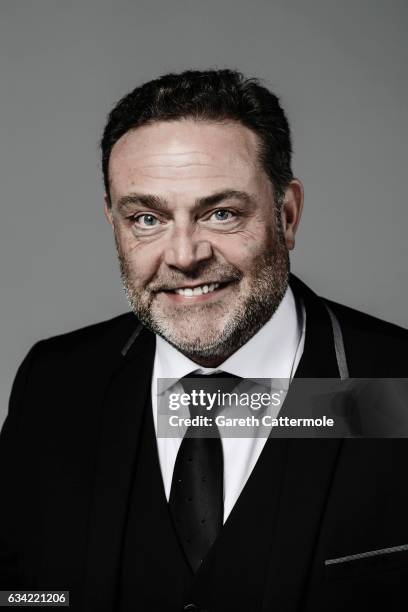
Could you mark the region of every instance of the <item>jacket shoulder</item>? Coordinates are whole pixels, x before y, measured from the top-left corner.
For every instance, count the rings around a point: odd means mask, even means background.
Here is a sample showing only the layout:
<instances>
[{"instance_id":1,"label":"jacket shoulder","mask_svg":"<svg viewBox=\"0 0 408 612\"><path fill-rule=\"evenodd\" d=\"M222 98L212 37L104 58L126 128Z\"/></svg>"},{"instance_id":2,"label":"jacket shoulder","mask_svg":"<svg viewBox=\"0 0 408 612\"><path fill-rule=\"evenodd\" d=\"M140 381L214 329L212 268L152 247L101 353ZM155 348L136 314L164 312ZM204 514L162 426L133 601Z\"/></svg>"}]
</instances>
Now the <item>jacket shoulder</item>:
<instances>
[{"instance_id":1,"label":"jacket shoulder","mask_svg":"<svg viewBox=\"0 0 408 612\"><path fill-rule=\"evenodd\" d=\"M406 344L408 343L408 330L393 323L388 322L368 314L318 295L311 290L304 282L291 273L290 278L290 284L296 295L306 300L313 311L321 311L323 304L329 306L338 318L343 330L349 336L359 338L363 337L373 340L377 339L386 342L396 342Z\"/></svg>"},{"instance_id":2,"label":"jacket shoulder","mask_svg":"<svg viewBox=\"0 0 408 612\"><path fill-rule=\"evenodd\" d=\"M116 345L120 349L139 323L138 319L132 312L128 312L104 321L95 323L69 332L53 336L39 341L36 346L37 352L64 353L80 352L87 350L97 349L102 344L113 349Z\"/></svg>"},{"instance_id":3,"label":"jacket shoulder","mask_svg":"<svg viewBox=\"0 0 408 612\"><path fill-rule=\"evenodd\" d=\"M46 380L48 389L57 376L68 377L74 373L84 372L89 373L98 368L101 363L109 363L115 354L120 355L120 351L139 324L139 320L133 313L129 312L110 319L80 328L69 332L43 339L34 344L28 352L17 370L13 383L10 398L10 412L12 407L22 403L24 393L30 381L41 386Z\"/></svg>"},{"instance_id":4,"label":"jacket shoulder","mask_svg":"<svg viewBox=\"0 0 408 612\"><path fill-rule=\"evenodd\" d=\"M351 332L381 337L385 339L389 338L390 341L398 340L408 342L408 330L402 327L344 305L322 298L327 305L333 310L347 329Z\"/></svg>"},{"instance_id":5,"label":"jacket shoulder","mask_svg":"<svg viewBox=\"0 0 408 612\"><path fill-rule=\"evenodd\" d=\"M407 377L408 331L402 327L330 300L324 299L325 303L330 307L337 317L341 327L345 345L346 354L352 370L361 371L361 364L365 364L364 370L369 376L400 377Z\"/></svg>"}]
</instances>

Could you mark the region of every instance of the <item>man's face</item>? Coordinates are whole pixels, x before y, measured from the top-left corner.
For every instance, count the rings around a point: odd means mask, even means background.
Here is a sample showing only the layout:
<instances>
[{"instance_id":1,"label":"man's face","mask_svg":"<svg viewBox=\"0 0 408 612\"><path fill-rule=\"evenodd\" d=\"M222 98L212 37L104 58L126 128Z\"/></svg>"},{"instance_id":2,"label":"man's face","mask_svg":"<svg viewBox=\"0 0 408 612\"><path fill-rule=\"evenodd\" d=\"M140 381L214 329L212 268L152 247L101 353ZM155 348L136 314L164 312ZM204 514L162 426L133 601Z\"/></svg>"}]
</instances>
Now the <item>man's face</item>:
<instances>
[{"instance_id":1,"label":"man's face","mask_svg":"<svg viewBox=\"0 0 408 612\"><path fill-rule=\"evenodd\" d=\"M289 270L288 246L292 248L290 231L276 220L273 186L258 161L258 138L252 131L235 122L223 123L184 121L159 122L141 127L122 136L112 149L109 166L111 208L106 207L106 213L113 226L125 289L132 308L145 324L193 360L204 365L217 365L254 335L274 313L286 290Z\"/></svg>"}]
</instances>

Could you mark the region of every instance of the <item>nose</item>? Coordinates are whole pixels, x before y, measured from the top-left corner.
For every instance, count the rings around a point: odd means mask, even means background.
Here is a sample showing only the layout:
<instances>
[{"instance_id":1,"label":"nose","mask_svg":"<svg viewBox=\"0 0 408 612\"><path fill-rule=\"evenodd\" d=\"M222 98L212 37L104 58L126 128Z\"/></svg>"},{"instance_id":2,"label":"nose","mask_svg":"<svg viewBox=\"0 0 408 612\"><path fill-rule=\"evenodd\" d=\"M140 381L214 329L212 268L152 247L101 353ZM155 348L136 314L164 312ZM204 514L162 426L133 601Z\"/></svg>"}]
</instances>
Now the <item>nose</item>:
<instances>
[{"instance_id":1,"label":"nose","mask_svg":"<svg viewBox=\"0 0 408 612\"><path fill-rule=\"evenodd\" d=\"M203 261L211 258L213 254L212 247L208 240L200 240L199 236L195 234L190 227L178 227L172 234L170 238L164 254L164 261L170 267L176 268L180 270L186 271L194 269L197 265Z\"/></svg>"}]
</instances>

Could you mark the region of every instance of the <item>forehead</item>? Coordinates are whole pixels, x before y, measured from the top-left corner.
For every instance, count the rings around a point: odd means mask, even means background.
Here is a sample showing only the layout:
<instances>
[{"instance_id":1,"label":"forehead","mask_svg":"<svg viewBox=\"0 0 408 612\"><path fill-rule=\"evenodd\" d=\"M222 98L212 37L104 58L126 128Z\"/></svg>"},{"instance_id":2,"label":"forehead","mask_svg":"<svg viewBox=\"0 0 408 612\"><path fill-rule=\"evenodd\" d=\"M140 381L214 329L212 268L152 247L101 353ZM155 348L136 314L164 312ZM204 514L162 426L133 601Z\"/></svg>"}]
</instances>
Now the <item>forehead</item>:
<instances>
[{"instance_id":1,"label":"forehead","mask_svg":"<svg viewBox=\"0 0 408 612\"><path fill-rule=\"evenodd\" d=\"M189 120L167 122L158 122L129 131L116 142L112 150L109 163L110 186L112 199L133 191L145 190L156 193L162 190L179 192L212 188L233 187L243 189L254 188L257 181L267 178L258 161L258 152L259 141L256 134L244 126L236 122L220 123Z\"/></svg>"}]
</instances>

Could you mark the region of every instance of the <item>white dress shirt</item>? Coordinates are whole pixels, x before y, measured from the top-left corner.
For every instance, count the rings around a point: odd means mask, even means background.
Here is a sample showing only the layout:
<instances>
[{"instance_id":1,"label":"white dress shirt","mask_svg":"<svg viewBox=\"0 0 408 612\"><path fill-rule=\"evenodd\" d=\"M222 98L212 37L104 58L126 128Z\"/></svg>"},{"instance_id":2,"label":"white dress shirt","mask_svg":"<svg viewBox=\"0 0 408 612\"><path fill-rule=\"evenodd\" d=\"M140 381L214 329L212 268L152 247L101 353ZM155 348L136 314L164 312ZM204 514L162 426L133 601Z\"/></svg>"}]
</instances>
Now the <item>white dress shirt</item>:
<instances>
[{"instance_id":1,"label":"white dress shirt","mask_svg":"<svg viewBox=\"0 0 408 612\"><path fill-rule=\"evenodd\" d=\"M243 378L290 379L294 374L303 352L305 333L305 313L303 307L297 308L292 290L288 287L284 297L271 319L248 341L225 361L216 368L205 368L192 361L160 337L156 336L156 347L151 388L153 415L157 436L157 379L180 379L190 373L209 374L220 370ZM267 439L266 437L237 438L221 437L224 462L224 523L233 508L259 457ZM158 453L166 498L169 500L174 466L182 437L157 437Z\"/></svg>"}]
</instances>

